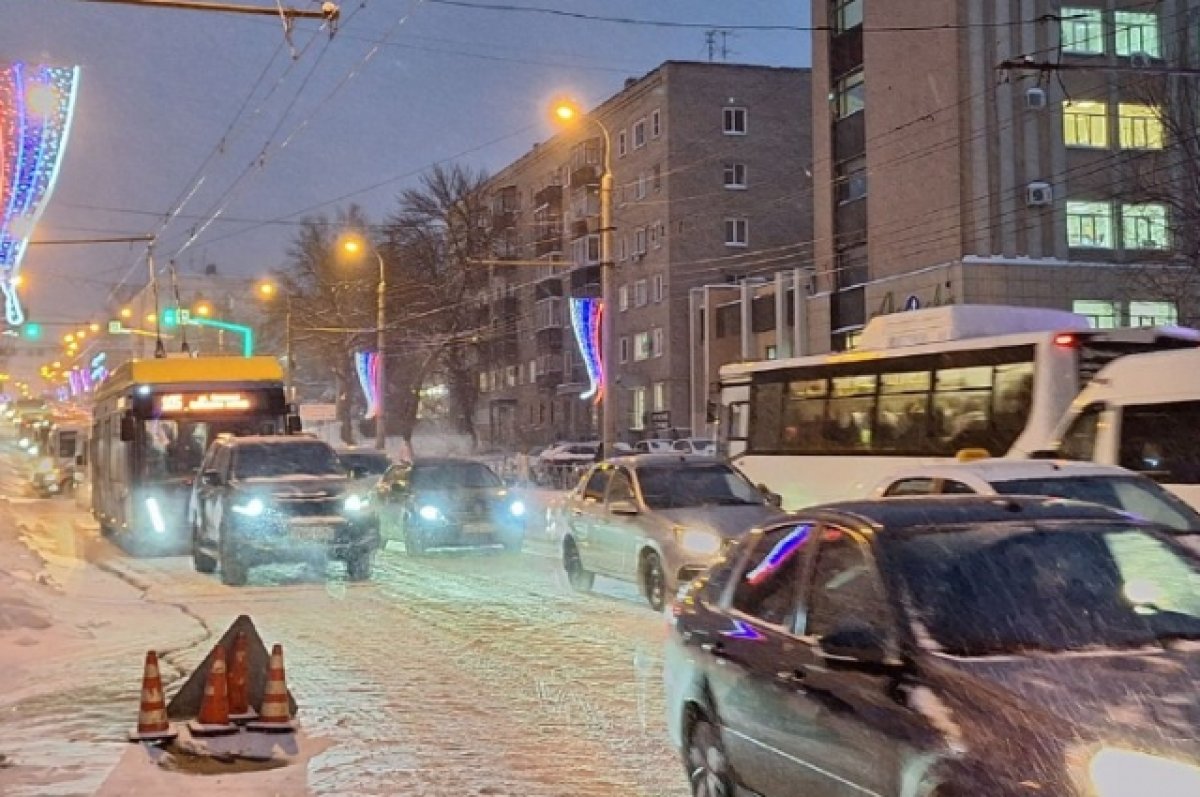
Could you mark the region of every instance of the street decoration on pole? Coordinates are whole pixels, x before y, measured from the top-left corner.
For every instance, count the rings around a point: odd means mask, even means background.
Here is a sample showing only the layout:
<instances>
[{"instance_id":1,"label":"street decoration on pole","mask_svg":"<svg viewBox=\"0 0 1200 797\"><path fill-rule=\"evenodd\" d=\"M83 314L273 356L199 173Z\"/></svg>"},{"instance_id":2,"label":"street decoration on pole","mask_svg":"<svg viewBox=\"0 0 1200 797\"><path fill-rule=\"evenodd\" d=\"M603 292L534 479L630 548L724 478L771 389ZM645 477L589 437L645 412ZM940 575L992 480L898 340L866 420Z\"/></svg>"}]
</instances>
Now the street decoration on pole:
<instances>
[{"instance_id":1,"label":"street decoration on pole","mask_svg":"<svg viewBox=\"0 0 1200 797\"><path fill-rule=\"evenodd\" d=\"M354 356L357 376L367 403L365 418L370 419L376 417L378 410L379 386L379 365L380 359L376 351L358 351Z\"/></svg>"},{"instance_id":2,"label":"street decoration on pole","mask_svg":"<svg viewBox=\"0 0 1200 797\"><path fill-rule=\"evenodd\" d=\"M78 89L80 72L78 67L31 66L18 62L0 66L0 290L4 297L6 322L12 326L20 326L26 320L16 291L21 262L36 224L51 196L67 144Z\"/></svg>"},{"instance_id":3,"label":"street decoration on pole","mask_svg":"<svg viewBox=\"0 0 1200 797\"><path fill-rule=\"evenodd\" d=\"M604 371L606 364L603 359L602 335L603 325L603 300L592 298L570 298L570 313L572 326L590 382L589 390L580 395L582 399L594 399L595 403L604 401Z\"/></svg>"}]
</instances>

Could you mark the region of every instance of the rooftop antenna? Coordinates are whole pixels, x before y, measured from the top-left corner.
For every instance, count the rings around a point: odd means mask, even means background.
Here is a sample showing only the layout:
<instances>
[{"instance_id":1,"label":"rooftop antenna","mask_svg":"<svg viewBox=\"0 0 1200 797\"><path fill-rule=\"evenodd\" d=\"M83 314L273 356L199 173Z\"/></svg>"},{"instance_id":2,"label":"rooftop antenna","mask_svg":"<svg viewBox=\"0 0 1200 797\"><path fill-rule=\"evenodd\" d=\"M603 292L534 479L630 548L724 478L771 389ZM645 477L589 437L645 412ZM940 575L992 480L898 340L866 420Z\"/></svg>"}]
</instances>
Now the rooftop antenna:
<instances>
[{"instance_id":1,"label":"rooftop antenna","mask_svg":"<svg viewBox=\"0 0 1200 797\"><path fill-rule=\"evenodd\" d=\"M715 62L718 51L717 39L720 38L719 51L720 59L723 63L728 60L729 53L728 44L728 38L732 31L721 29L710 29L705 32L705 38L708 55L708 62Z\"/></svg>"}]
</instances>

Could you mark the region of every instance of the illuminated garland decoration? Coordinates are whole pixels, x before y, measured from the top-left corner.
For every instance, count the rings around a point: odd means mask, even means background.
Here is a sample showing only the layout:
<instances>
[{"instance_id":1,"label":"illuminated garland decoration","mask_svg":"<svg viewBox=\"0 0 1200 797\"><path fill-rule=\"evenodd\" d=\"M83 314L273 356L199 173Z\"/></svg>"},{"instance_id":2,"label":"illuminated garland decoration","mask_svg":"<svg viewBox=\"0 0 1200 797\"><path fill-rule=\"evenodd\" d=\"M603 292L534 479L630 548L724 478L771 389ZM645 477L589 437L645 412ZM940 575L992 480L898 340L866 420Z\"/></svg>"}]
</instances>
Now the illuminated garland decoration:
<instances>
[{"instance_id":1,"label":"illuminated garland decoration","mask_svg":"<svg viewBox=\"0 0 1200 797\"><path fill-rule=\"evenodd\" d=\"M570 311L572 327L589 377L590 387L580 398L587 399L595 397L596 404L603 400L604 367L601 344L603 305L601 299L587 298L570 298Z\"/></svg>"},{"instance_id":2,"label":"illuminated garland decoration","mask_svg":"<svg viewBox=\"0 0 1200 797\"><path fill-rule=\"evenodd\" d=\"M379 392L379 358L377 352L355 352L355 359L356 370L360 384L367 402L367 411L365 417L369 419L374 418L377 412Z\"/></svg>"},{"instance_id":3,"label":"illuminated garland decoration","mask_svg":"<svg viewBox=\"0 0 1200 797\"><path fill-rule=\"evenodd\" d=\"M25 322L15 283L28 242L53 190L68 140L79 83L79 68L41 66L30 68L20 62L0 67L0 291L4 295L6 321L15 327Z\"/></svg>"}]
</instances>

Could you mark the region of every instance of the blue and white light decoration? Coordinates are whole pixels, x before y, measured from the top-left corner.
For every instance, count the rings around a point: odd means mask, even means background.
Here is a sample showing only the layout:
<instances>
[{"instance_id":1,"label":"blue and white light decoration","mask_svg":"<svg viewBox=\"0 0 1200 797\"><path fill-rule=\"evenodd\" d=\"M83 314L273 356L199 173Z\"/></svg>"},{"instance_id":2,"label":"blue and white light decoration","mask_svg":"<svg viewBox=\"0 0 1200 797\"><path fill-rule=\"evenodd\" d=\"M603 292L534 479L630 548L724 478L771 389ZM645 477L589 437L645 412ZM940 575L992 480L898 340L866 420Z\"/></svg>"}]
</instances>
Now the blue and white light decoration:
<instances>
[{"instance_id":1,"label":"blue and white light decoration","mask_svg":"<svg viewBox=\"0 0 1200 797\"><path fill-rule=\"evenodd\" d=\"M354 353L356 370L360 384L367 402L366 419L374 418L377 412L379 392L379 383L378 352L363 352Z\"/></svg>"},{"instance_id":2,"label":"blue and white light decoration","mask_svg":"<svg viewBox=\"0 0 1200 797\"><path fill-rule=\"evenodd\" d=\"M25 320L16 289L16 280L29 239L52 193L66 147L76 100L80 72L77 67L30 66L19 62L0 66L0 291L4 295L6 321L16 327Z\"/></svg>"},{"instance_id":3,"label":"blue and white light decoration","mask_svg":"<svg viewBox=\"0 0 1200 797\"><path fill-rule=\"evenodd\" d=\"M601 344L603 304L600 299L590 298L570 298L570 313L573 330L589 377L590 388L580 396L584 399L594 398L597 404L603 399L604 367Z\"/></svg>"}]
</instances>

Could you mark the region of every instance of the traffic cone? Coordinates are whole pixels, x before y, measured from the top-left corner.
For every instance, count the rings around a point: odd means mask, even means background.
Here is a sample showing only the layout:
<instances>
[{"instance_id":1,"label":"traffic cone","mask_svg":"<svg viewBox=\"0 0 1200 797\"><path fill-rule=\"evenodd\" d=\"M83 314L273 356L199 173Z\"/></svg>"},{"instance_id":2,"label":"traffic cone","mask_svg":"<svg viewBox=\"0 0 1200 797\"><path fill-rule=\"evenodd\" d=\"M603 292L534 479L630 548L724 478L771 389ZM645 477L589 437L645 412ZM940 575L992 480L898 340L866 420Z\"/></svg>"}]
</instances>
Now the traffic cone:
<instances>
[{"instance_id":1,"label":"traffic cone","mask_svg":"<svg viewBox=\"0 0 1200 797\"><path fill-rule=\"evenodd\" d=\"M229 720L229 702L225 648L221 645L216 645L198 717L187 725L193 736L214 736L236 733L239 728Z\"/></svg>"},{"instance_id":2,"label":"traffic cone","mask_svg":"<svg viewBox=\"0 0 1200 797\"><path fill-rule=\"evenodd\" d=\"M174 740L178 734L171 727L166 712L163 691L156 652L151 650L146 654L137 729L129 733L129 741L134 742L157 742Z\"/></svg>"},{"instance_id":3,"label":"traffic cone","mask_svg":"<svg viewBox=\"0 0 1200 797\"><path fill-rule=\"evenodd\" d=\"M248 704L248 640L245 632L238 632L235 638L228 677L229 719L234 722L240 724L257 717L257 712Z\"/></svg>"},{"instance_id":4,"label":"traffic cone","mask_svg":"<svg viewBox=\"0 0 1200 797\"><path fill-rule=\"evenodd\" d=\"M265 732L286 733L295 730L290 718L290 704L284 669L282 646L275 643L269 660L268 677L264 692L259 718L248 723L246 727L250 730Z\"/></svg>"}]
</instances>

